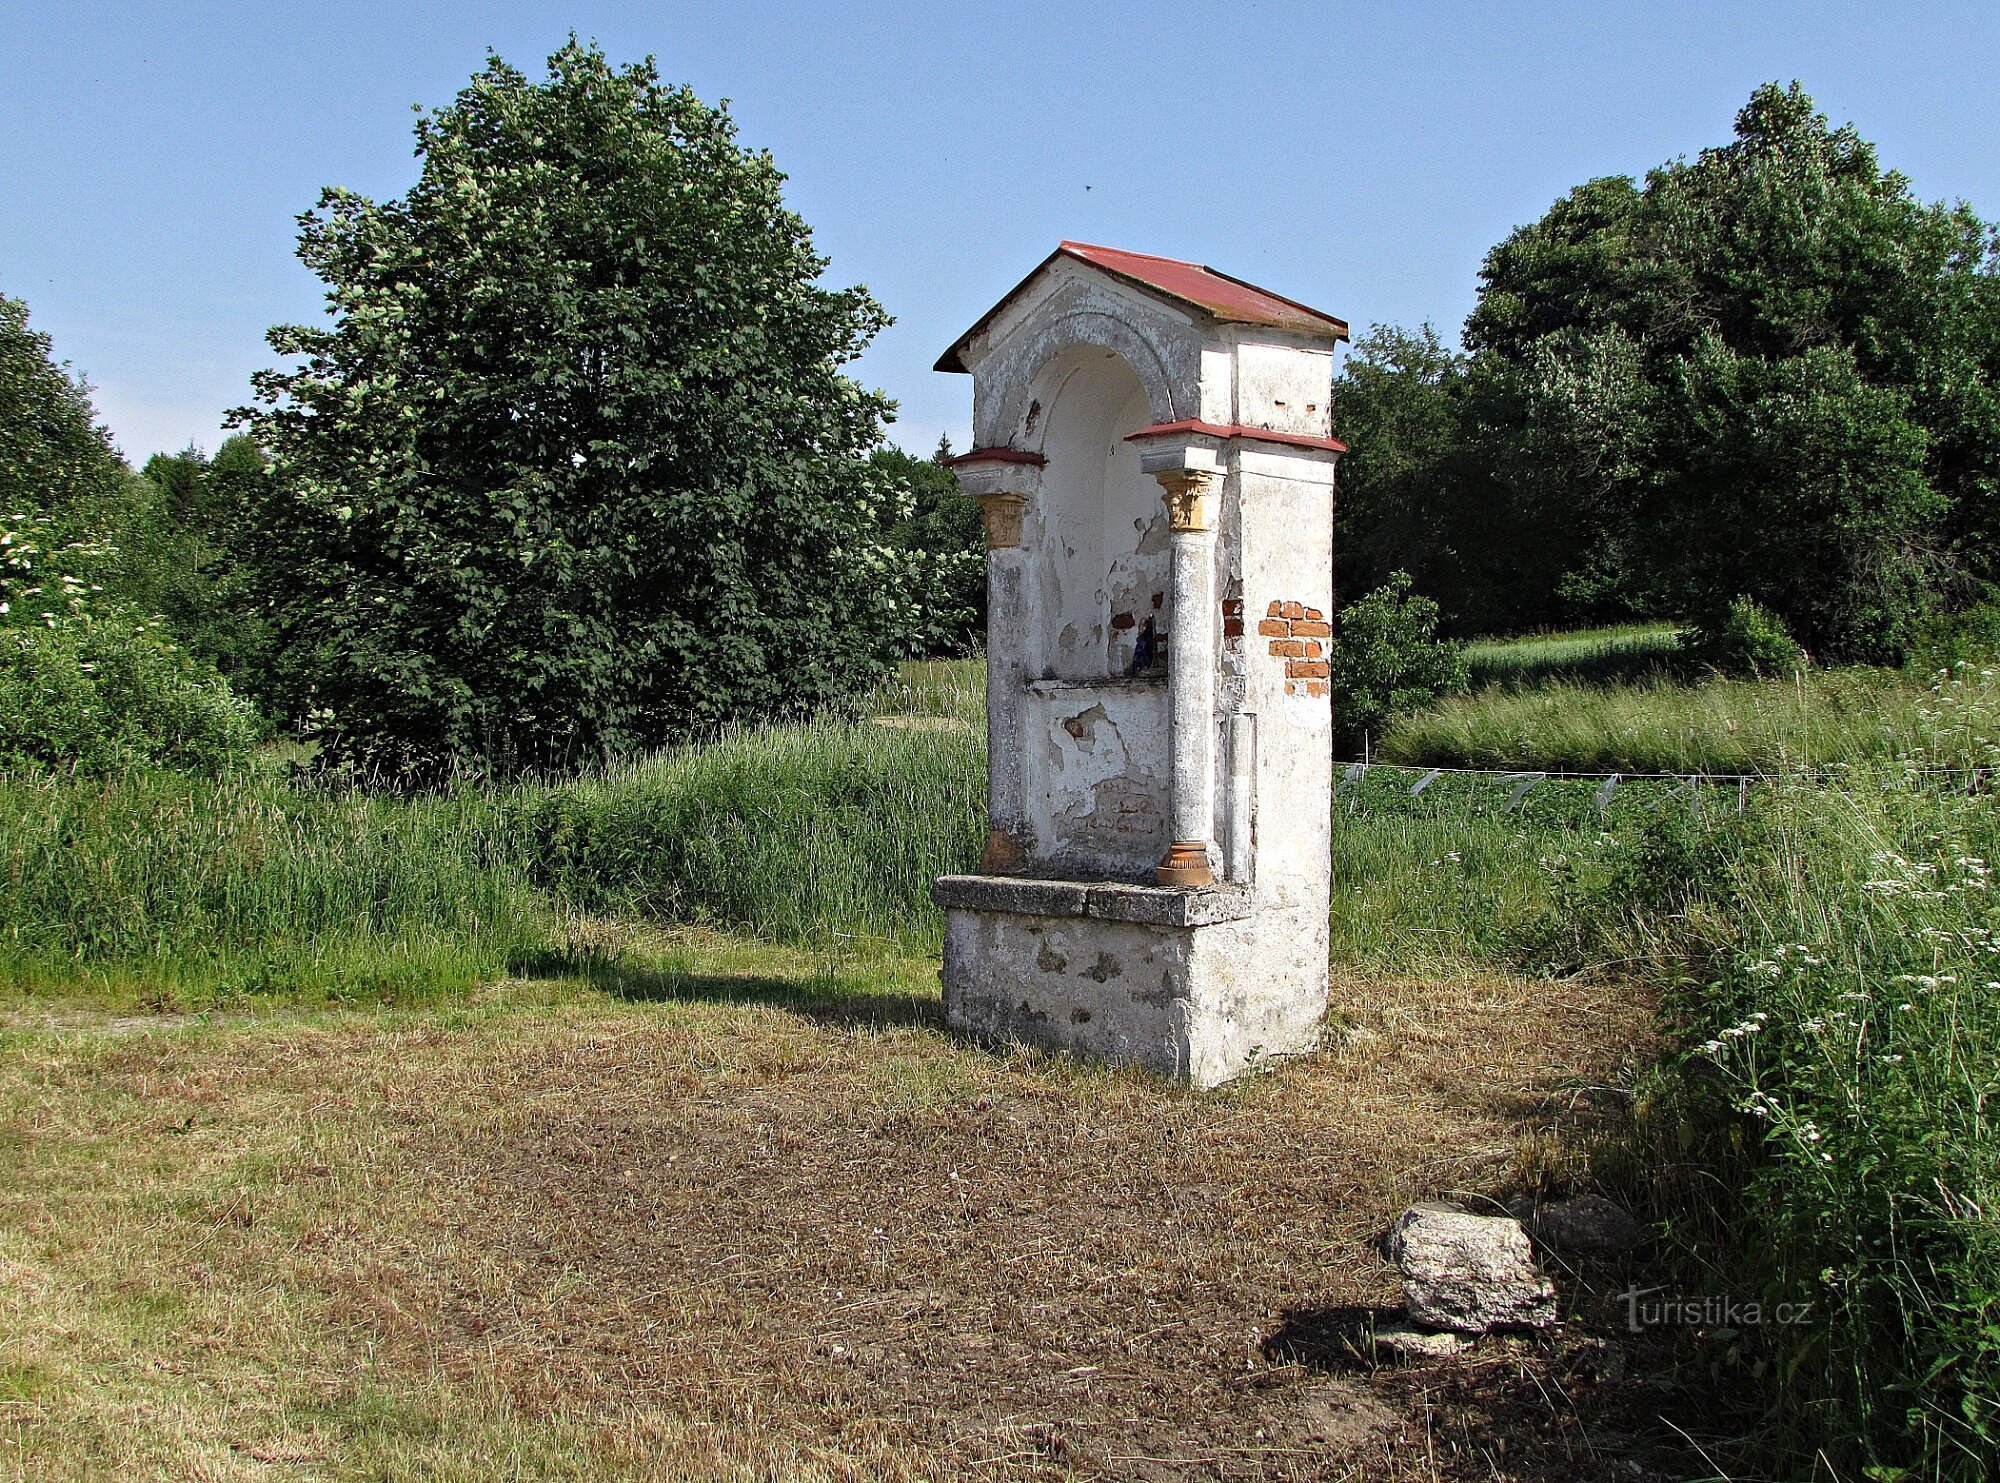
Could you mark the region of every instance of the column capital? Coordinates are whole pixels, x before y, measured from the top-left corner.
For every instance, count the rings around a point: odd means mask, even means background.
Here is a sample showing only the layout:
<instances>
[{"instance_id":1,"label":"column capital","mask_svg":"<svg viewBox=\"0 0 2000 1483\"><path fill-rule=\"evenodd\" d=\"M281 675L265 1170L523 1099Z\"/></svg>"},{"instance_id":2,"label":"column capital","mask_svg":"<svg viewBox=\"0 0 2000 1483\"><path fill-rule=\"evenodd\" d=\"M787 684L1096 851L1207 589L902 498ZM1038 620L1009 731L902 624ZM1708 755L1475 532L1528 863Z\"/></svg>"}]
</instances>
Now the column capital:
<instances>
[{"instance_id":1,"label":"column capital","mask_svg":"<svg viewBox=\"0 0 2000 1483\"><path fill-rule=\"evenodd\" d=\"M993 491L972 495L980 509L988 550L1012 549L1021 546L1023 522L1028 503L1028 495L1018 491Z\"/></svg>"},{"instance_id":2,"label":"column capital","mask_svg":"<svg viewBox=\"0 0 2000 1483\"><path fill-rule=\"evenodd\" d=\"M1213 471L1178 467L1156 471L1153 476L1161 486L1172 532L1199 533L1213 529L1215 505L1214 494L1217 477Z\"/></svg>"}]
</instances>

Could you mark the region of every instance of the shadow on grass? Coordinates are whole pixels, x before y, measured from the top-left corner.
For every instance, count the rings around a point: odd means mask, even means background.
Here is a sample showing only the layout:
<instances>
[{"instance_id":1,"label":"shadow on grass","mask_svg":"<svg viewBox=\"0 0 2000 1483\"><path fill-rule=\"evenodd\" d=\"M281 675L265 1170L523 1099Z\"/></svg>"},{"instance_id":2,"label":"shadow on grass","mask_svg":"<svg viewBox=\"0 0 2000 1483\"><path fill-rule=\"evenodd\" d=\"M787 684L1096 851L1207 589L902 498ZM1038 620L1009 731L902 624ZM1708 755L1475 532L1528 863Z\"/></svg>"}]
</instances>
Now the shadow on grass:
<instances>
[{"instance_id":1,"label":"shadow on grass","mask_svg":"<svg viewBox=\"0 0 2000 1483\"><path fill-rule=\"evenodd\" d=\"M1399 1307L1361 1305L1293 1308L1281 1313L1279 1325L1261 1343L1264 1357L1273 1364L1295 1364L1312 1371L1342 1373L1370 1372L1381 1367L1374 1355L1373 1336L1377 1329L1403 1321L1405 1312Z\"/></svg>"},{"instance_id":2,"label":"shadow on grass","mask_svg":"<svg viewBox=\"0 0 2000 1483\"><path fill-rule=\"evenodd\" d=\"M650 965L592 948L542 948L516 954L509 962L509 972L518 977L580 980L617 999L634 1003L698 1002L771 1006L834 1028L945 1027L940 997L860 986L828 970L782 975L765 972L719 973Z\"/></svg>"}]
</instances>

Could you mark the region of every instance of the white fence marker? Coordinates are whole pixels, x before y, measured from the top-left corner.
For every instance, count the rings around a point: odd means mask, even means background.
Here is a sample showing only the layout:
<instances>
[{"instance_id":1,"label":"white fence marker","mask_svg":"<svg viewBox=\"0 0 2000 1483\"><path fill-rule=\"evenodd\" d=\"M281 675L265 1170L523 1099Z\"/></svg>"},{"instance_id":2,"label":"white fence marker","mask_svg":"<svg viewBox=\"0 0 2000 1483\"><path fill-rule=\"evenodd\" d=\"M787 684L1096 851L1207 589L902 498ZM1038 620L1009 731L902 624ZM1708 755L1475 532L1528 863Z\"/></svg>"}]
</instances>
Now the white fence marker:
<instances>
[{"instance_id":1,"label":"white fence marker","mask_svg":"<svg viewBox=\"0 0 2000 1483\"><path fill-rule=\"evenodd\" d=\"M1595 800L1601 821L1608 816L1608 809L1613 795L1619 784L1621 775L1613 772L1596 791Z\"/></svg>"},{"instance_id":2,"label":"white fence marker","mask_svg":"<svg viewBox=\"0 0 2000 1483\"><path fill-rule=\"evenodd\" d=\"M1539 772L1529 773L1515 774L1501 781L1515 780L1515 785L1506 802L1503 812L1513 812L1519 808L1528 792L1547 776Z\"/></svg>"}]
</instances>

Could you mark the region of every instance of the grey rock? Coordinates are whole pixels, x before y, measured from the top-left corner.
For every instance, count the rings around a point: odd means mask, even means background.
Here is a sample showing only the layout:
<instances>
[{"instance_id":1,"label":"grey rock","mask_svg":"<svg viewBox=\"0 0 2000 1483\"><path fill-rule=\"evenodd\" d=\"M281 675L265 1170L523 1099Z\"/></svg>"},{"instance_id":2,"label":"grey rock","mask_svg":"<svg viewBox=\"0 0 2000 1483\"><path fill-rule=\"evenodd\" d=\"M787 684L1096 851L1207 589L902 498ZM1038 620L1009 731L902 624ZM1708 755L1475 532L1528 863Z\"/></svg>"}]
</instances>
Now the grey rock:
<instances>
[{"instance_id":1,"label":"grey rock","mask_svg":"<svg viewBox=\"0 0 2000 1483\"><path fill-rule=\"evenodd\" d=\"M1388 1323L1376 1327L1371 1338L1377 1358L1394 1359L1407 1362L1451 1357L1472 1347L1473 1339L1456 1332L1423 1329L1409 1323Z\"/></svg>"},{"instance_id":2,"label":"grey rock","mask_svg":"<svg viewBox=\"0 0 2000 1483\"><path fill-rule=\"evenodd\" d=\"M1536 1245L1563 1251L1588 1254L1613 1254L1625 1251L1637 1242L1642 1230L1633 1216L1611 1200L1597 1194L1585 1194L1532 1207L1524 1223Z\"/></svg>"},{"instance_id":3,"label":"grey rock","mask_svg":"<svg viewBox=\"0 0 2000 1483\"><path fill-rule=\"evenodd\" d=\"M1508 1216L1475 1214L1445 1202L1422 1202L1409 1208L1391 1230L1386 1246L1387 1256L1401 1268L1409 1317L1420 1326L1477 1334L1498 1328L1547 1326L1556 1320L1555 1289L1535 1263L1532 1245L1520 1222Z\"/></svg>"}]
</instances>

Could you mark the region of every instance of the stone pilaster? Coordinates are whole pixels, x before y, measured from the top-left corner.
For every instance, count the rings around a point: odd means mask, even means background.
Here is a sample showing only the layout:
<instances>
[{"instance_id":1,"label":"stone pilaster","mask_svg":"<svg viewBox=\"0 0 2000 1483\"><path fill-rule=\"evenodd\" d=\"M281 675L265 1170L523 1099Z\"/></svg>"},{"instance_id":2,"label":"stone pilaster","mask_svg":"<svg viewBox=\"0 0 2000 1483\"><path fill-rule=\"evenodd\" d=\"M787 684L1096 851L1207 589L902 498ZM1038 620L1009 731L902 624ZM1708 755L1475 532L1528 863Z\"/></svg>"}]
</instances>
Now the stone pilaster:
<instances>
[{"instance_id":1,"label":"stone pilaster","mask_svg":"<svg viewBox=\"0 0 2000 1483\"><path fill-rule=\"evenodd\" d=\"M1005 875L1022 869L1031 840L1023 774L1023 713L1030 634L1029 583L1022 533L1029 497L1016 490L977 493L987 540L986 706L988 735L988 791L989 833L979 862L982 872Z\"/></svg>"}]
</instances>

